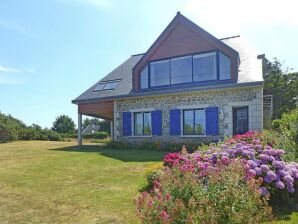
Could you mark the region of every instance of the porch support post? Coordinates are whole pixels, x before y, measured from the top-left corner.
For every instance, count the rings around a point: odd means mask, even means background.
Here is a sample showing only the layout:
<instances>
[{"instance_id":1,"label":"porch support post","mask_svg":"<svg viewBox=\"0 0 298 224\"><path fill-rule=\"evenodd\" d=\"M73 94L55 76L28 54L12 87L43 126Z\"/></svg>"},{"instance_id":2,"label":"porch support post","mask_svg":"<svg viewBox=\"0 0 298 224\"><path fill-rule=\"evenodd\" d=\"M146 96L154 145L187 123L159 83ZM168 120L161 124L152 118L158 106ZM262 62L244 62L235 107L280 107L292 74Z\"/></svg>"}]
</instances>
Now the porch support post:
<instances>
[{"instance_id":1,"label":"porch support post","mask_svg":"<svg viewBox=\"0 0 298 224\"><path fill-rule=\"evenodd\" d=\"M112 125L114 125L113 121L110 121L110 131L111 139L114 140L114 126Z\"/></svg>"},{"instance_id":2,"label":"porch support post","mask_svg":"<svg viewBox=\"0 0 298 224\"><path fill-rule=\"evenodd\" d=\"M80 147L81 149L82 145L82 114L80 113L78 113L78 147Z\"/></svg>"}]
</instances>

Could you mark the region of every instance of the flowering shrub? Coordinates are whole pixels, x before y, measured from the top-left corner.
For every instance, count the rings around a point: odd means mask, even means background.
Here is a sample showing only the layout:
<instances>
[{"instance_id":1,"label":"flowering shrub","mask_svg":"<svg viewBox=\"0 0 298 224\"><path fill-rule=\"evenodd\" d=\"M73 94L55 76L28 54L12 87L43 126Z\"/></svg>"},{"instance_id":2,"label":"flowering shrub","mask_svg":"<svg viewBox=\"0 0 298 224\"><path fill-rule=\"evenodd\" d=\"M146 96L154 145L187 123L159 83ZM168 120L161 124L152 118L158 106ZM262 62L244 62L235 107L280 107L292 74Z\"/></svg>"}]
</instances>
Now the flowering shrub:
<instances>
[{"instance_id":1,"label":"flowering shrub","mask_svg":"<svg viewBox=\"0 0 298 224\"><path fill-rule=\"evenodd\" d=\"M293 162L288 163L283 160L284 151L280 149L275 149L265 143L261 133L250 132L244 135L235 136L234 139L226 140L224 144L211 146L207 151L197 152L191 154L169 153L164 157L164 162L165 168L158 173L154 180L150 191L142 194L137 202L138 210L138 215L144 223L217 223L220 219L222 223L257 223L270 213L266 200L271 196L278 205L279 196L286 195L285 199L290 197L295 190L295 185L298 190L298 164ZM293 201L294 206L297 206L296 199L283 201ZM237 211L237 218L234 214L233 211ZM232 204L232 211L228 210ZM253 216L253 220L248 219ZM249 195L245 194L249 191Z\"/></svg>"},{"instance_id":2,"label":"flowering shrub","mask_svg":"<svg viewBox=\"0 0 298 224\"><path fill-rule=\"evenodd\" d=\"M219 162L226 164L228 164L236 158L241 159L245 165L247 179L252 178L258 179L262 182L262 186L260 189L263 195L269 194L268 190L281 189L286 189L289 193L294 193L294 185L298 178L298 164L293 162L287 163L282 160L283 150L278 149L274 149L270 146L262 146L260 140L256 139L251 139L251 143L247 143L246 141L236 142L241 140L236 139L235 142L231 141L226 142L226 144L222 144L220 148L214 146L204 153L198 152L184 156L178 153L172 153L165 156L164 160L165 164L171 167L179 164L180 169L190 169L195 173L201 175L205 175L205 169L210 165L215 165Z\"/></svg>"},{"instance_id":3,"label":"flowering shrub","mask_svg":"<svg viewBox=\"0 0 298 224\"><path fill-rule=\"evenodd\" d=\"M147 187L146 185L144 189L151 189L153 186L154 181L158 179L158 175L159 173L164 167L162 162L158 162L160 163L156 163L149 165L145 171L147 182Z\"/></svg>"},{"instance_id":4,"label":"flowering shrub","mask_svg":"<svg viewBox=\"0 0 298 224\"><path fill-rule=\"evenodd\" d=\"M177 163L172 168L166 167L159 177L154 183L153 189L148 194L145 190L137 200L138 214L143 223L258 223L271 217L271 210L267 203L266 198L261 198L258 189L260 184L256 180L250 179L246 182L244 181L245 173L242 162L238 160L228 165L221 163L216 167L210 166L206 167L204 176L198 176L194 175L190 162L187 166L180 167Z\"/></svg>"}]
</instances>

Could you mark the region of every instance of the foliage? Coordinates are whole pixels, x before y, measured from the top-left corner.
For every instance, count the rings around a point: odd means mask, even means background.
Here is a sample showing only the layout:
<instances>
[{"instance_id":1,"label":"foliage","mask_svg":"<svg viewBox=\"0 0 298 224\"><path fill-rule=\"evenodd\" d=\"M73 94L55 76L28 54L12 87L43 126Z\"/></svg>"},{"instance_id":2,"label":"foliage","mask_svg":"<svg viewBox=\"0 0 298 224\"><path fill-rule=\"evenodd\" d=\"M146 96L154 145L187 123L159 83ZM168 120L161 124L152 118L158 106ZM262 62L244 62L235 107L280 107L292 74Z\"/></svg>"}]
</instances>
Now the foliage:
<instances>
[{"instance_id":1,"label":"foliage","mask_svg":"<svg viewBox=\"0 0 298 224\"><path fill-rule=\"evenodd\" d=\"M52 130L57 132L60 133L68 133L70 134L75 132L75 124L73 120L69 116L65 115L61 115L57 117L53 123L53 125Z\"/></svg>"},{"instance_id":2,"label":"foliage","mask_svg":"<svg viewBox=\"0 0 298 224\"><path fill-rule=\"evenodd\" d=\"M138 217L145 223L236 223L258 223L269 218L271 214L270 208L267 203L266 198L261 198L258 189L259 183L252 179L244 181L245 171L240 161L238 161L227 166L222 164L215 168L210 166L205 169L207 175L203 176L197 176L189 169L181 169L182 167L176 166L172 168L167 167L160 175L154 183L153 190L149 193L144 191L137 201Z\"/></svg>"},{"instance_id":3,"label":"foliage","mask_svg":"<svg viewBox=\"0 0 298 224\"><path fill-rule=\"evenodd\" d=\"M92 124L101 126L100 127L100 132L106 132L110 134L110 121L106 120L104 120L96 118L85 118L83 121L83 129L85 129L88 125Z\"/></svg>"},{"instance_id":4,"label":"foliage","mask_svg":"<svg viewBox=\"0 0 298 224\"><path fill-rule=\"evenodd\" d=\"M273 95L273 119L280 118L283 113L286 113L296 108L298 92L298 72L293 73L289 73L287 68L285 71L280 61L275 58L273 62L267 60L265 61L264 88L264 95Z\"/></svg>"},{"instance_id":5,"label":"foliage","mask_svg":"<svg viewBox=\"0 0 298 224\"><path fill-rule=\"evenodd\" d=\"M107 132L102 131L100 132L96 132L83 135L83 138L86 139L92 139L90 138L99 139L103 139L108 138L110 134ZM74 134L63 134L61 135L65 137L66 138L76 138L78 137L77 133L72 133Z\"/></svg>"},{"instance_id":6,"label":"foliage","mask_svg":"<svg viewBox=\"0 0 298 224\"><path fill-rule=\"evenodd\" d=\"M298 109L294 109L296 110L293 110L288 113L283 114L281 119L275 120L272 123L273 129L278 132L278 135L281 136L282 140L286 139L289 143L288 144L291 148L296 158L298 158Z\"/></svg>"},{"instance_id":7,"label":"foliage","mask_svg":"<svg viewBox=\"0 0 298 224\"><path fill-rule=\"evenodd\" d=\"M158 175L159 173L164 167L162 162L157 162L159 163L156 163L149 165L145 171L145 173L147 181L147 186L143 189L152 189L154 181L158 179Z\"/></svg>"},{"instance_id":8,"label":"foliage","mask_svg":"<svg viewBox=\"0 0 298 224\"><path fill-rule=\"evenodd\" d=\"M270 202L274 209L282 203L286 203L289 208L295 208L297 200L297 192L293 193L298 189L298 164L293 162L288 163L283 160L284 151L280 149L275 149L268 145L266 139L262 133L249 132L243 135L238 135L231 139L226 140L223 144L210 146L209 150L205 151L198 151L191 154L169 153L164 157L164 163L166 167L158 173L154 178L154 185L150 193L145 193L138 199L138 214L144 223L156 222L157 223L185 223L189 218L193 222L197 223L204 222L204 216L213 223L217 223L217 218L224 221L219 223L253 223L258 222L258 214L260 220L265 218L264 214L268 214L268 207L264 198L271 196L272 200ZM227 185L235 179L239 183L241 182L248 193L253 186L259 191L259 195L250 199L244 198L246 194L239 190L240 194L231 192L238 188L233 185ZM218 187L229 186L223 189L230 194L217 197L213 192L221 192L224 190L210 185L211 174L215 169L217 173ZM239 198L240 203L234 203L234 208L245 206L251 206L237 212L239 220L234 220L233 215L227 210L227 201L230 203L236 202ZM260 206L259 201L255 201L257 198L261 200L264 211L252 216L252 211ZM202 204L212 204L212 200L218 202L210 207L207 212L200 213ZM226 175L221 171L228 169L232 166L238 166L235 173L230 173ZM240 220L242 216L241 211L249 213L243 213L243 217L253 217L257 220ZM173 209L179 207L180 211L177 216ZM225 211L226 217L223 217L219 211ZM251 200L253 201L248 205L242 202ZM243 174L241 178L237 175L243 170ZM194 195L200 192L198 200ZM171 199L165 199L166 194ZM255 194L250 193L251 197ZM193 207L189 205L190 201ZM193 190L192 186L196 186ZM178 204L177 199L180 200Z\"/></svg>"},{"instance_id":9,"label":"foliage","mask_svg":"<svg viewBox=\"0 0 298 224\"><path fill-rule=\"evenodd\" d=\"M14 118L10 115L8 115L2 114L0 111L0 142L13 141L18 139L19 135L19 130L20 130L26 127L24 123L19 120Z\"/></svg>"},{"instance_id":10,"label":"foliage","mask_svg":"<svg viewBox=\"0 0 298 224\"><path fill-rule=\"evenodd\" d=\"M42 129L39 125L35 124L33 124L30 126L26 126L24 123L19 120L14 118L10 115L5 115L0 113L0 142L3 142L19 140L43 140L62 141L63 137L58 133L48 129Z\"/></svg>"},{"instance_id":11,"label":"foliage","mask_svg":"<svg viewBox=\"0 0 298 224\"><path fill-rule=\"evenodd\" d=\"M193 152L199 148L203 147L202 143L198 141L199 142L184 142L186 143L178 142L166 142L156 141L144 140L133 144L127 141L126 141L120 140L122 141L112 141L106 146L109 148L123 148L127 149L128 148L142 150L159 151L174 152L178 152L180 151L183 144L187 144L188 152Z\"/></svg>"}]
</instances>

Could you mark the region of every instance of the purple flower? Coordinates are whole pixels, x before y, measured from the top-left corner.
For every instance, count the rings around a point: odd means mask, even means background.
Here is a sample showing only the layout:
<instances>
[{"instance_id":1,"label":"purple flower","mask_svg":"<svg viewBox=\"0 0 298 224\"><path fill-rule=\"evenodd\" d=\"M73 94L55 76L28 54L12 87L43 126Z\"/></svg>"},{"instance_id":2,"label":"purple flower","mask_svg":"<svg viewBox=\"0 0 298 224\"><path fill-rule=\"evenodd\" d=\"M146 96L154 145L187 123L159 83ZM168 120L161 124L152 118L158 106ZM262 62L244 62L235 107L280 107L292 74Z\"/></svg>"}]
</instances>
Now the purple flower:
<instances>
[{"instance_id":1,"label":"purple flower","mask_svg":"<svg viewBox=\"0 0 298 224\"><path fill-rule=\"evenodd\" d=\"M260 152L262 149L262 145L256 145L256 150L258 150Z\"/></svg>"},{"instance_id":2,"label":"purple flower","mask_svg":"<svg viewBox=\"0 0 298 224\"><path fill-rule=\"evenodd\" d=\"M261 187L259 188L259 192L260 192L262 196L265 196L269 195L269 192L266 187Z\"/></svg>"},{"instance_id":3,"label":"purple flower","mask_svg":"<svg viewBox=\"0 0 298 224\"><path fill-rule=\"evenodd\" d=\"M268 165L261 165L260 167L263 172L267 172L271 170L270 169Z\"/></svg>"},{"instance_id":4,"label":"purple flower","mask_svg":"<svg viewBox=\"0 0 298 224\"><path fill-rule=\"evenodd\" d=\"M285 188L285 184L281 181L277 181L275 185L276 187L276 188L280 189L284 189Z\"/></svg>"},{"instance_id":5,"label":"purple flower","mask_svg":"<svg viewBox=\"0 0 298 224\"><path fill-rule=\"evenodd\" d=\"M294 179L289 175L286 175L286 177L285 175L283 179L286 181L287 184L292 183L293 183Z\"/></svg>"},{"instance_id":6,"label":"purple flower","mask_svg":"<svg viewBox=\"0 0 298 224\"><path fill-rule=\"evenodd\" d=\"M260 154L259 156L261 160L265 161L269 160L269 156L265 154Z\"/></svg>"},{"instance_id":7,"label":"purple flower","mask_svg":"<svg viewBox=\"0 0 298 224\"><path fill-rule=\"evenodd\" d=\"M254 169L253 168L257 167L257 164L252 160L247 160L247 164L251 167L250 168Z\"/></svg>"},{"instance_id":8,"label":"purple flower","mask_svg":"<svg viewBox=\"0 0 298 224\"><path fill-rule=\"evenodd\" d=\"M251 177L255 177L256 175L256 171L253 169L249 169L247 173L247 175Z\"/></svg>"},{"instance_id":9,"label":"purple flower","mask_svg":"<svg viewBox=\"0 0 298 224\"><path fill-rule=\"evenodd\" d=\"M254 169L257 175L261 175L262 173L262 172L261 168L257 167L254 168L256 169Z\"/></svg>"},{"instance_id":10,"label":"purple flower","mask_svg":"<svg viewBox=\"0 0 298 224\"><path fill-rule=\"evenodd\" d=\"M265 182L269 183L275 180L276 178L276 174L272 171L268 171L266 176L264 180L265 180Z\"/></svg>"},{"instance_id":11,"label":"purple flower","mask_svg":"<svg viewBox=\"0 0 298 224\"><path fill-rule=\"evenodd\" d=\"M236 148L241 148L242 146L242 144L241 143L237 143L236 146Z\"/></svg>"},{"instance_id":12,"label":"purple flower","mask_svg":"<svg viewBox=\"0 0 298 224\"><path fill-rule=\"evenodd\" d=\"M284 154L284 150L282 150L278 149L277 151L277 155L280 156Z\"/></svg>"},{"instance_id":13,"label":"purple flower","mask_svg":"<svg viewBox=\"0 0 298 224\"><path fill-rule=\"evenodd\" d=\"M287 189L289 193L294 193L295 191L294 187L292 186L288 186Z\"/></svg>"},{"instance_id":14,"label":"purple flower","mask_svg":"<svg viewBox=\"0 0 298 224\"><path fill-rule=\"evenodd\" d=\"M283 162L281 161L276 161L276 160L272 162L272 166L279 169L283 169L285 166Z\"/></svg>"}]
</instances>

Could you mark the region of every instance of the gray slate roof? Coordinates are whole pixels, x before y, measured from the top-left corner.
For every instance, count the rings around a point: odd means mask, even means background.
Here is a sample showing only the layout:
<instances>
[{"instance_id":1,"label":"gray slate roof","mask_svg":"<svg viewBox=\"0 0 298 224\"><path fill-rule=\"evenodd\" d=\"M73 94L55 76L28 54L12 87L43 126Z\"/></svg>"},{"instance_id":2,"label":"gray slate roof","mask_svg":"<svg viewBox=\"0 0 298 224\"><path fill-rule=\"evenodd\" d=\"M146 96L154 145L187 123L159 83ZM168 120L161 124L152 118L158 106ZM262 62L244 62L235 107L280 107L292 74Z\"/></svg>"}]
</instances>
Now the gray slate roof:
<instances>
[{"instance_id":1,"label":"gray slate roof","mask_svg":"<svg viewBox=\"0 0 298 224\"><path fill-rule=\"evenodd\" d=\"M263 81L262 74L262 61L257 58L257 52L242 38L239 37L222 40L222 41L237 51L238 51L240 58L240 63L237 83L233 82L228 82L220 84L216 84L212 83L199 86L196 84L189 84L181 85L180 88L158 88L152 91L132 92L132 69L144 54L134 55L132 56L106 76L97 82L78 97L71 102L75 103L86 102L99 100L120 98L149 95L154 95L178 92L194 91L210 89L229 88L238 86L253 85L259 84ZM102 81L114 80L117 79L121 79L121 80L115 90L98 91L94 92L94 88Z\"/></svg>"}]
</instances>

